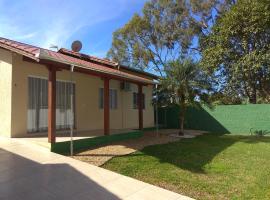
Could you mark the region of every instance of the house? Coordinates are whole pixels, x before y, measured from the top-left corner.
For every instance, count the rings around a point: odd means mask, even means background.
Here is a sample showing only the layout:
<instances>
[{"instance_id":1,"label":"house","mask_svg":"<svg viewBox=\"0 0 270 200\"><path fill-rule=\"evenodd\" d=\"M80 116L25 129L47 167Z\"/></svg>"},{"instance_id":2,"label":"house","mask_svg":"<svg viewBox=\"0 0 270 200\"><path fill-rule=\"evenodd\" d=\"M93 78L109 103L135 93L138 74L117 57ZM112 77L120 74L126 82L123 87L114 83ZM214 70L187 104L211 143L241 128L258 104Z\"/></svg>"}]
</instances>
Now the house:
<instances>
[{"instance_id":1,"label":"house","mask_svg":"<svg viewBox=\"0 0 270 200\"><path fill-rule=\"evenodd\" d=\"M110 130L115 129L141 129L154 126L154 109L152 105L152 94L155 82L156 76L151 74L126 67L106 59L102 59L65 49L61 49L57 52L10 40L4 38L0 38L0 125L0 135L4 135L10 137L26 137L30 135L37 135L41 133L48 133L48 141L54 144L57 131L66 130L73 126L75 131L80 131L103 130L105 135L110 134Z\"/></svg>"}]
</instances>

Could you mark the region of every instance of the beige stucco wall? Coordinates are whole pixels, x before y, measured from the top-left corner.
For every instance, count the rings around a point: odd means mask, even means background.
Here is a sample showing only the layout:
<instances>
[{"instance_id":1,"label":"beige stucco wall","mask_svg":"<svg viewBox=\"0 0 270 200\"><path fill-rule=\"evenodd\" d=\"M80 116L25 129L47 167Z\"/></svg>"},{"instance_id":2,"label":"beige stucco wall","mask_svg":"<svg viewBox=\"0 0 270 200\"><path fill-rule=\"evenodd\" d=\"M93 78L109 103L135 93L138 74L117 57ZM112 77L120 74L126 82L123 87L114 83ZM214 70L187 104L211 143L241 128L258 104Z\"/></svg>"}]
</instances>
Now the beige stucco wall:
<instances>
[{"instance_id":1,"label":"beige stucco wall","mask_svg":"<svg viewBox=\"0 0 270 200\"><path fill-rule=\"evenodd\" d=\"M11 132L11 112L12 114L11 105L12 93L11 93L12 73L12 56L11 52L0 49L0 135L5 136L10 136Z\"/></svg>"},{"instance_id":2,"label":"beige stucco wall","mask_svg":"<svg viewBox=\"0 0 270 200\"><path fill-rule=\"evenodd\" d=\"M13 72L12 95L12 126L11 131L13 137L18 137L25 136L27 132L28 83L27 79L29 76L48 77L48 72L46 67L35 63L26 62L22 60L22 56L18 55L13 55ZM73 73L73 80L76 84L76 102L75 115L77 131L103 129L103 110L99 108L99 101L98 96L99 92L99 88L103 87L103 80L99 77L97 77L79 73ZM115 110L110 110L110 129L117 129L138 128L138 110L133 109L133 96L132 92L137 90L137 86L132 83L132 91L128 92L121 91L119 81L114 80L110 80L110 88L118 89L118 108ZM152 86L143 87L143 91L146 96L146 108L144 111L144 127L150 127L154 126L154 115L153 106L151 105L152 93ZM70 80L70 71L61 71L57 73L57 80Z\"/></svg>"}]
</instances>

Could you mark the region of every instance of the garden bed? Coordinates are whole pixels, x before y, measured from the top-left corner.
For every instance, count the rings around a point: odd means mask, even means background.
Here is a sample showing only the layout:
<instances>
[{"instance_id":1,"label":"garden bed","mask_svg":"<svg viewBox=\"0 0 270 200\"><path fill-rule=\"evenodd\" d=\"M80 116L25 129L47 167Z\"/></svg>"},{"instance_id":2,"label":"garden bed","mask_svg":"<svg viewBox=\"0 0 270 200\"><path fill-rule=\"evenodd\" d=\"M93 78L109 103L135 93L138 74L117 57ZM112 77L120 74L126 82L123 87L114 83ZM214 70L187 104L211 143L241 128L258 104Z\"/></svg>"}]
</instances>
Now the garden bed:
<instances>
[{"instance_id":1,"label":"garden bed","mask_svg":"<svg viewBox=\"0 0 270 200\"><path fill-rule=\"evenodd\" d=\"M181 138L170 137L170 134L176 133L179 131L177 130L160 130L158 135L155 131L145 131L143 136L142 137L134 138L122 141L118 141L112 142L108 144L99 146L86 150L75 155L73 158L98 166L100 166L112 158L117 156L121 156L133 153L138 150L140 150L147 146L158 144L163 144L165 143L178 141ZM186 131L187 134L192 135L197 135L202 133L199 131Z\"/></svg>"}]
</instances>

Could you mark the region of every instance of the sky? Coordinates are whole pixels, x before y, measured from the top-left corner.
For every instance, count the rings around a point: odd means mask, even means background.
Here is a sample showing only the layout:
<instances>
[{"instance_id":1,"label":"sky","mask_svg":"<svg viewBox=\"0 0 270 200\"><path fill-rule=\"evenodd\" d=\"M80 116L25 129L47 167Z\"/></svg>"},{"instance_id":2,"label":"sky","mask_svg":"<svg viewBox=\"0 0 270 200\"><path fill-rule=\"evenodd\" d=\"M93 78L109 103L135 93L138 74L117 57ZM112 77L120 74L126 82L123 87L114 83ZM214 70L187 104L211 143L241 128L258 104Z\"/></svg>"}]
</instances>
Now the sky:
<instances>
[{"instance_id":1,"label":"sky","mask_svg":"<svg viewBox=\"0 0 270 200\"><path fill-rule=\"evenodd\" d=\"M48 49L52 45L56 45L60 48L62 47L70 49L71 45L74 40L80 40L83 44L83 48L80 52L104 58L111 45L113 32L128 22L135 13L141 13L144 4L147 0L0 0L0 37L3 37L30 44Z\"/></svg>"}]
</instances>

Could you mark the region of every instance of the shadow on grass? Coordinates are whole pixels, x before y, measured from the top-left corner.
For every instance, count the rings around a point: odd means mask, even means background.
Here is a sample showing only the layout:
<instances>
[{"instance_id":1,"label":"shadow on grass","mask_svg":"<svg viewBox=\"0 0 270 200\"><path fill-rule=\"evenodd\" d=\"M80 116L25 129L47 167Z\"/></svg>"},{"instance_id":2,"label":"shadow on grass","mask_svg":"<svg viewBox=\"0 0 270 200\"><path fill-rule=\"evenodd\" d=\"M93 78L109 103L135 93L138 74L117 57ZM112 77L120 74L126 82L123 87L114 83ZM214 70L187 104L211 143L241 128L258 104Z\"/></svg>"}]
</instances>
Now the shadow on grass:
<instances>
[{"instance_id":1,"label":"shadow on grass","mask_svg":"<svg viewBox=\"0 0 270 200\"><path fill-rule=\"evenodd\" d=\"M128 156L142 156L146 155L155 157L155 158L159 159L160 163L169 163L174 165L181 169L188 170L195 173L204 173L204 167L213 160L213 158L223 151L227 148L238 142L251 143L257 143L261 142L270 143L270 137L262 137L262 138L251 136L238 136L232 135L210 134L206 134L192 139L184 139L179 141L166 144L150 146L146 147L138 153L133 154Z\"/></svg>"}]
</instances>

